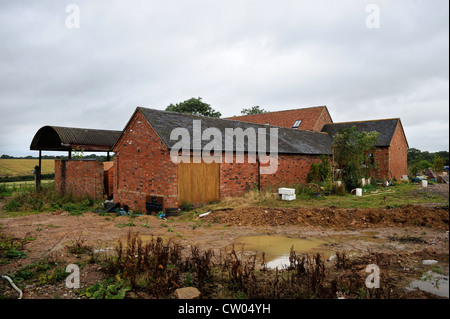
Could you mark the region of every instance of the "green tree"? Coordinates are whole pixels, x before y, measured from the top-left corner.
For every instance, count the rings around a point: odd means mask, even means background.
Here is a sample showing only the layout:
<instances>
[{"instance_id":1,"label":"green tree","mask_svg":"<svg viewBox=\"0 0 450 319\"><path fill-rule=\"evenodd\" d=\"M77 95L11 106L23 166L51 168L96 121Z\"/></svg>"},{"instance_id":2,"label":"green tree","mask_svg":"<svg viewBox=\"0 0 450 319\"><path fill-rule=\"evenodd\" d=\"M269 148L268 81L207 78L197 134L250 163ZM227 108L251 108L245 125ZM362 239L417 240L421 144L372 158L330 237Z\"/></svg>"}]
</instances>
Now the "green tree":
<instances>
[{"instance_id":1,"label":"green tree","mask_svg":"<svg viewBox=\"0 0 450 319\"><path fill-rule=\"evenodd\" d=\"M182 102L178 103L174 105L172 103L168 106L167 106L165 110L168 111L183 113L188 114L200 115L202 116L219 118L221 117L221 113L212 109L209 104L203 102L201 97L196 98L191 98Z\"/></svg>"},{"instance_id":2,"label":"green tree","mask_svg":"<svg viewBox=\"0 0 450 319\"><path fill-rule=\"evenodd\" d=\"M445 159L437 155L434 155L434 157L432 165L432 169L436 172L440 172L444 171L445 161Z\"/></svg>"},{"instance_id":3,"label":"green tree","mask_svg":"<svg viewBox=\"0 0 450 319\"><path fill-rule=\"evenodd\" d=\"M241 114L243 115L247 115L258 114L267 113L267 111L263 109L262 109L258 106L253 106L253 107L246 109L247 108L242 109Z\"/></svg>"},{"instance_id":4,"label":"green tree","mask_svg":"<svg viewBox=\"0 0 450 319\"><path fill-rule=\"evenodd\" d=\"M426 160L420 160L409 167L409 169L410 175L411 175L415 176L416 174L421 173L428 168L432 167L432 163Z\"/></svg>"},{"instance_id":5,"label":"green tree","mask_svg":"<svg viewBox=\"0 0 450 319\"><path fill-rule=\"evenodd\" d=\"M339 168L341 169L342 177L347 189L350 190L358 186L358 179L364 175L365 171L371 168L368 152L372 149L377 139L379 134L377 131L365 132L358 132L355 125L351 127L339 130L334 136L332 146L334 156L334 160Z\"/></svg>"}]
</instances>

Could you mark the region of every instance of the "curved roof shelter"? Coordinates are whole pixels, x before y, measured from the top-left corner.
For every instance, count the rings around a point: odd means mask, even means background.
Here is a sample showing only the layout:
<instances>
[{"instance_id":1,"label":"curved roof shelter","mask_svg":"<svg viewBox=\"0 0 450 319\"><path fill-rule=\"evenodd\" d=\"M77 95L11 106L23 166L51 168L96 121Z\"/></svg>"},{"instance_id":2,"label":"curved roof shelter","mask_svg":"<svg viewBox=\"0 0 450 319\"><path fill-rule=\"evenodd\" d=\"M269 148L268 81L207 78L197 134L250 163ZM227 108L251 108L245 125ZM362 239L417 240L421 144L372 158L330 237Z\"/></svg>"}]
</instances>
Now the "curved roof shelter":
<instances>
[{"instance_id":1,"label":"curved roof shelter","mask_svg":"<svg viewBox=\"0 0 450 319\"><path fill-rule=\"evenodd\" d=\"M61 151L69 151L77 149L81 149L85 151L93 151L109 152L112 148L120 136L122 131L90 129L53 126L44 126L38 130L33 139L30 146L30 150Z\"/></svg>"}]
</instances>

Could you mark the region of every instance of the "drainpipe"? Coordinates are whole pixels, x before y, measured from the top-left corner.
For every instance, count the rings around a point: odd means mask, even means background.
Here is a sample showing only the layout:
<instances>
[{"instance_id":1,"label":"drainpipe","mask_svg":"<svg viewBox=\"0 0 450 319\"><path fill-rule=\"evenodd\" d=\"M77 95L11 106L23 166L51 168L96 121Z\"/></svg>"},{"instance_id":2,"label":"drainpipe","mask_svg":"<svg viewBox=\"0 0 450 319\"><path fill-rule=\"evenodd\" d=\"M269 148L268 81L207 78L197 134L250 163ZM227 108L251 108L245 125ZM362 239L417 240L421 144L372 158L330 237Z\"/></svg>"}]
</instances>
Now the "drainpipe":
<instances>
[{"instance_id":1,"label":"drainpipe","mask_svg":"<svg viewBox=\"0 0 450 319\"><path fill-rule=\"evenodd\" d=\"M258 169L257 176L257 182L258 190L259 192L261 187L260 182L260 159L258 154L257 157L257 171Z\"/></svg>"}]
</instances>

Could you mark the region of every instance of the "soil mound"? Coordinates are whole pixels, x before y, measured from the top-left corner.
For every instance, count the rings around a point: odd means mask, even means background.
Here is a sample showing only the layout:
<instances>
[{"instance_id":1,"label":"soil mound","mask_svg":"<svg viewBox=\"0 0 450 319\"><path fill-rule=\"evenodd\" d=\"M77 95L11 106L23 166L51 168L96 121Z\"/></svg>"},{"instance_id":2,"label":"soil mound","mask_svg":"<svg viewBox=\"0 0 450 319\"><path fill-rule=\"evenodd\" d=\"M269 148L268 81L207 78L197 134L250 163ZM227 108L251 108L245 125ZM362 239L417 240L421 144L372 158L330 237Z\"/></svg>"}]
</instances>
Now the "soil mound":
<instances>
[{"instance_id":1,"label":"soil mound","mask_svg":"<svg viewBox=\"0 0 450 319\"><path fill-rule=\"evenodd\" d=\"M228 225L259 226L298 225L307 226L318 226L338 228L353 228L386 227L397 226L395 227L409 226L428 227L449 230L449 208L426 207L417 205L407 205L402 207L375 209L346 209L330 207L326 208L272 208L250 207L237 208L229 211L216 211L205 217L208 221L215 222L224 223Z\"/></svg>"}]
</instances>

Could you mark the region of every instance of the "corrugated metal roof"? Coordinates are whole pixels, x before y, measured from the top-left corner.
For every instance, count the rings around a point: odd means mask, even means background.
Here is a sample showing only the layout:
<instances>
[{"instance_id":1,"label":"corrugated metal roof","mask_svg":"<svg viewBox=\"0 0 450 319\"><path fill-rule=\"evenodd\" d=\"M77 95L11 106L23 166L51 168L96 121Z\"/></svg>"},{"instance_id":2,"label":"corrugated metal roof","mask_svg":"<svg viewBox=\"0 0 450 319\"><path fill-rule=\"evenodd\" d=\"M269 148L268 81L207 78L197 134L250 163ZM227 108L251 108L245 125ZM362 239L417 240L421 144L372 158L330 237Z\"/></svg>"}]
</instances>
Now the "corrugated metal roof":
<instances>
[{"instance_id":1,"label":"corrugated metal roof","mask_svg":"<svg viewBox=\"0 0 450 319\"><path fill-rule=\"evenodd\" d=\"M44 126L38 130L33 139L30 146L30 150L65 151L75 149L77 146L87 151L109 151L121 135L122 131L91 129L54 126Z\"/></svg>"},{"instance_id":2,"label":"corrugated metal roof","mask_svg":"<svg viewBox=\"0 0 450 319\"><path fill-rule=\"evenodd\" d=\"M394 119L387 119L375 120L352 122L347 122L328 124L324 125L322 132L325 132L333 136L341 129L351 128L352 126L356 126L357 131L361 132L363 131L367 132L374 131L380 132L375 146L382 147L389 146L390 144L398 123L399 123L400 119L396 118Z\"/></svg>"},{"instance_id":3,"label":"corrugated metal roof","mask_svg":"<svg viewBox=\"0 0 450 319\"><path fill-rule=\"evenodd\" d=\"M213 118L181 113L164 111L140 107L138 108L168 148L172 148L179 140L170 140L171 131L175 128L186 128L190 134L192 140L193 132L193 120L201 120L201 125L202 131L207 128L216 128L222 133L222 146L225 150L225 129L235 129L240 128L244 130L248 128L254 128L256 133L258 128L262 128L266 129L266 141L267 145L266 150L269 151L270 132L269 128L276 128L269 125L264 125L238 121L227 119ZM293 154L331 154L331 147L332 139L328 134L308 131L304 131L288 128L276 127L278 130L278 153ZM243 145L236 145L234 140L233 149L248 151L246 138ZM202 148L211 141L211 140L202 141Z\"/></svg>"}]
</instances>

